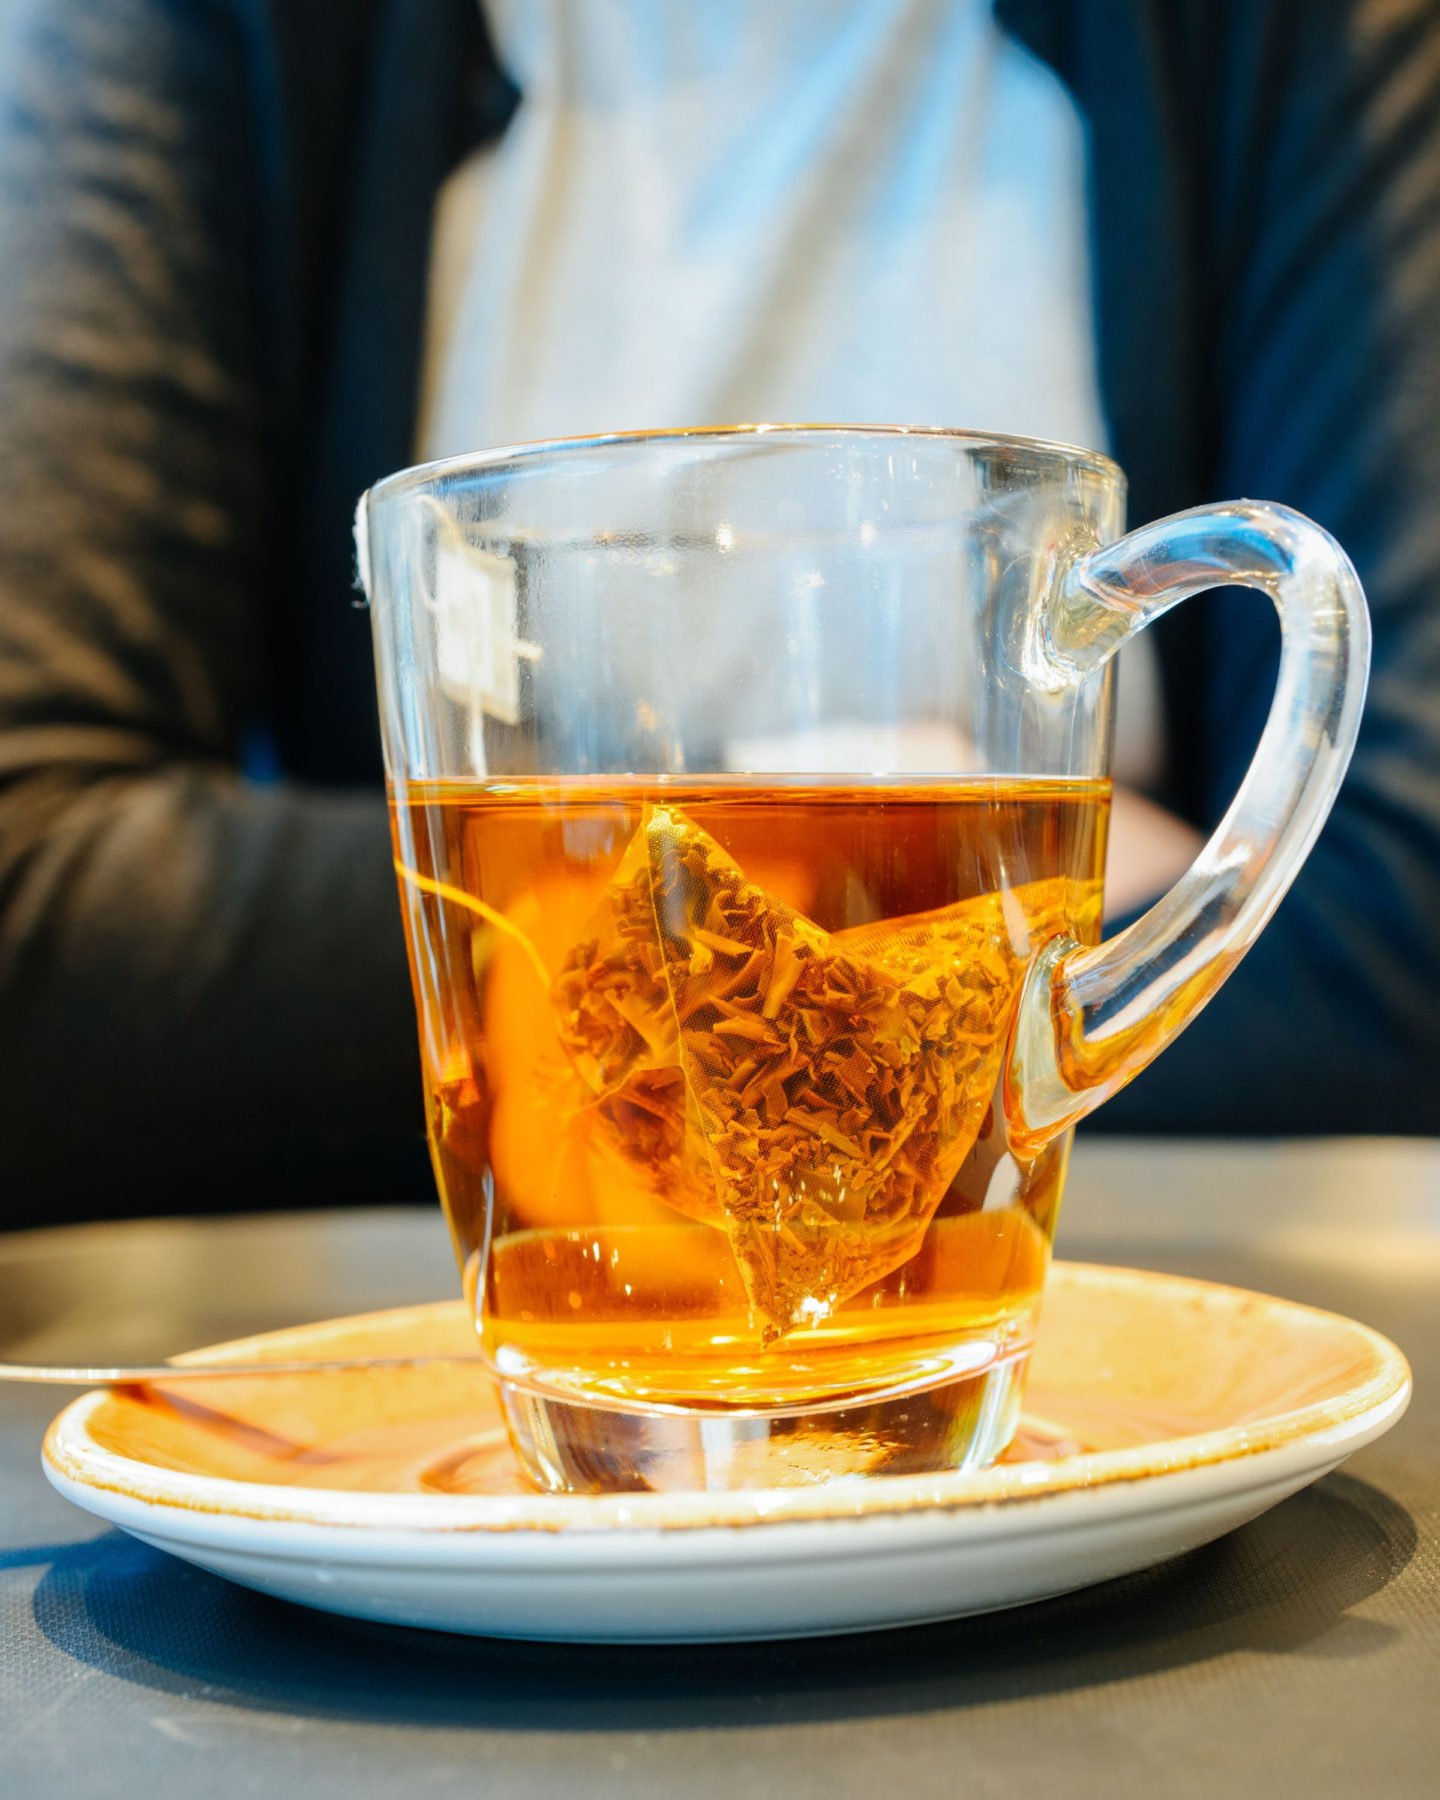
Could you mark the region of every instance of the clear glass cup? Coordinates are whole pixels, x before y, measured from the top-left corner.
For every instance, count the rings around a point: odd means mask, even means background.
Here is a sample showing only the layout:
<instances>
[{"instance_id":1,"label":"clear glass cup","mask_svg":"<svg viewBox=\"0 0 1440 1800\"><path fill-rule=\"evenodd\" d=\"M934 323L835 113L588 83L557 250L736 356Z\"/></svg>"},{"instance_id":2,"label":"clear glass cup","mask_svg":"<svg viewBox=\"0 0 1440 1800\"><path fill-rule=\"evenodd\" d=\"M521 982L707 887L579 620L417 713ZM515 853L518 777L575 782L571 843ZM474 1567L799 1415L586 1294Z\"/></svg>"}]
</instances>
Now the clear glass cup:
<instances>
[{"instance_id":1,"label":"clear glass cup","mask_svg":"<svg viewBox=\"0 0 1440 1800\"><path fill-rule=\"evenodd\" d=\"M1324 531L1285 507L1247 502L1201 508L1121 536L1125 481L1115 464L1090 451L964 432L756 426L585 440L489 452L391 476L361 500L356 541L373 620L397 873L415 984L433 1164L478 1325L527 1471L554 1490L726 1487L953 1468L994 1459L1014 1431L1074 1123L1141 1071L1219 987L1274 910L1322 824L1353 749L1366 676L1369 626L1354 569ZM1115 649L1177 600L1224 582L1268 593L1283 625L1279 686L1264 737L1237 800L1192 868L1137 924L1100 941Z\"/></svg>"}]
</instances>

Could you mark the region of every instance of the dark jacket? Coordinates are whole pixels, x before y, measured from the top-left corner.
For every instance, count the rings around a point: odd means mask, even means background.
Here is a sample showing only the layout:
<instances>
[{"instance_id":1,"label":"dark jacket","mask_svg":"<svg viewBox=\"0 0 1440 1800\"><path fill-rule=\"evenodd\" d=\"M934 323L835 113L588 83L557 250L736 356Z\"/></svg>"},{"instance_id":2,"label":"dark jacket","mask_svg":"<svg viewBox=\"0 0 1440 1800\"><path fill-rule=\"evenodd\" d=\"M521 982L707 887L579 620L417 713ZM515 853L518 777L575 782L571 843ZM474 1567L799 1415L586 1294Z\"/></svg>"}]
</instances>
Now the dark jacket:
<instances>
[{"instance_id":1,"label":"dark jacket","mask_svg":"<svg viewBox=\"0 0 1440 1800\"><path fill-rule=\"evenodd\" d=\"M518 99L486 44L476 0L10 0L0 11L0 1216L13 1222L121 1212L384 1198L425 1191L415 1040L381 796L368 630L351 601L350 515L360 488L411 459L431 210L437 184L467 148L501 130ZM1069 83L1090 125L1103 398L1137 521L1207 499L1247 495L1290 502L1331 528L1358 564L1375 612L1376 665L1360 751L1330 826L1264 940L1202 1020L1101 1119L1141 1131L1435 1131L1440 1114L1440 10L1419 0L1000 0L1000 17ZM1276 630L1260 598L1236 592L1185 607L1159 627L1172 753L1164 798L1195 821L1212 823L1237 786L1270 700Z\"/></svg>"}]
</instances>

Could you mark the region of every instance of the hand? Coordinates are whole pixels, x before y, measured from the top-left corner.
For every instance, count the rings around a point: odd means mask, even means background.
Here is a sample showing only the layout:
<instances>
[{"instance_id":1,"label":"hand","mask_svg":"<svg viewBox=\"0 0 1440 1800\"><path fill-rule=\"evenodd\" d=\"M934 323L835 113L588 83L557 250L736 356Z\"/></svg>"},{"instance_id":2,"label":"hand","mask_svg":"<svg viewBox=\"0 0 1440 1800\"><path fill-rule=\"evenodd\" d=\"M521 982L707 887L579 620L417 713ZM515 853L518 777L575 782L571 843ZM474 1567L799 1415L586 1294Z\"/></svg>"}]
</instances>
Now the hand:
<instances>
[{"instance_id":1,"label":"hand","mask_svg":"<svg viewBox=\"0 0 1440 1800\"><path fill-rule=\"evenodd\" d=\"M1131 789L1118 786L1113 790L1105 885L1105 913L1108 919L1142 908L1165 892L1191 864L1206 839L1197 828Z\"/></svg>"}]
</instances>

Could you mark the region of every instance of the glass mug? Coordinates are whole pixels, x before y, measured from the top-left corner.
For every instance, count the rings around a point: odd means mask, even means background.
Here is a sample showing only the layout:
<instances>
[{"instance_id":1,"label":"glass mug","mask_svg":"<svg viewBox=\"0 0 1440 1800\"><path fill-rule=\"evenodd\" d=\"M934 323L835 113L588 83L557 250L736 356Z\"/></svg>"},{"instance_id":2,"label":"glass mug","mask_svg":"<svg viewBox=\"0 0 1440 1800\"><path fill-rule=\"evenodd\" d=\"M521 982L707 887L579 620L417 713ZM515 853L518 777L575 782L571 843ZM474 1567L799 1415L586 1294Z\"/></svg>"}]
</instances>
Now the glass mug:
<instances>
[{"instance_id":1,"label":"glass mug","mask_svg":"<svg viewBox=\"0 0 1440 1800\"><path fill-rule=\"evenodd\" d=\"M949 1469L993 1460L1014 1433L1074 1124L1143 1069L1218 989L1278 904L1325 819L1355 742L1369 656L1366 606L1351 564L1322 529L1284 507L1244 502L1196 509L1123 536L1124 476L1098 453L966 432L783 426L631 435L500 450L393 475L361 499L356 541L373 623L395 855L417 1004L433 1166L483 1343L526 1471L550 1490L723 1487ZM1136 923L1100 941L1116 648L1178 600L1225 582L1268 593L1283 626L1278 695L1242 790L1192 869Z\"/></svg>"}]
</instances>

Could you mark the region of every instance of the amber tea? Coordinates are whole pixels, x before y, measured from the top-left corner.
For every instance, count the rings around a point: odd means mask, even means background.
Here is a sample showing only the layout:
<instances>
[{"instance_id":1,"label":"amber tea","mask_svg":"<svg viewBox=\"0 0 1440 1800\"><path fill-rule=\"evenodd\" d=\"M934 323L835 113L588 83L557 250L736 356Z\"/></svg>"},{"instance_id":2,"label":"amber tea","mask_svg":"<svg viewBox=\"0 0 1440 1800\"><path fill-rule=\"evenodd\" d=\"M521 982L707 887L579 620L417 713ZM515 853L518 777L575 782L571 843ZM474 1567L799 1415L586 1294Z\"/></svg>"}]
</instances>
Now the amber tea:
<instances>
[{"instance_id":1,"label":"amber tea","mask_svg":"<svg viewBox=\"0 0 1440 1800\"><path fill-rule=\"evenodd\" d=\"M1084 780L879 780L831 784L721 777L690 782L625 779L412 785L394 805L395 842L420 1016L434 1165L490 1360L510 1385L608 1406L791 1412L854 1405L974 1378L1028 1350L1063 1173L1063 1139L1024 1163L1008 1150L1002 1076L1013 1009L1034 951L1059 932L1089 942L1098 937L1109 784Z\"/></svg>"},{"instance_id":2,"label":"amber tea","mask_svg":"<svg viewBox=\"0 0 1440 1800\"><path fill-rule=\"evenodd\" d=\"M360 498L357 565L373 614L380 719L422 1036L434 1163L514 1446L529 1477L559 1491L730 1490L976 1467L997 1457L1013 1436L1072 1128L1141 1073L1211 999L1258 936L1315 841L1356 741L1370 638L1355 570L1318 525L1271 501L1203 506L1125 533L1123 472L1093 451L969 431L767 424L621 434L489 450L389 476ZM1256 587L1282 618L1281 680L1250 774L1200 859L1140 920L1098 943L1118 648L1178 603L1219 584ZM874 773L897 765L963 765L965 778ZM867 774L819 775L840 756Z\"/></svg>"}]
</instances>

